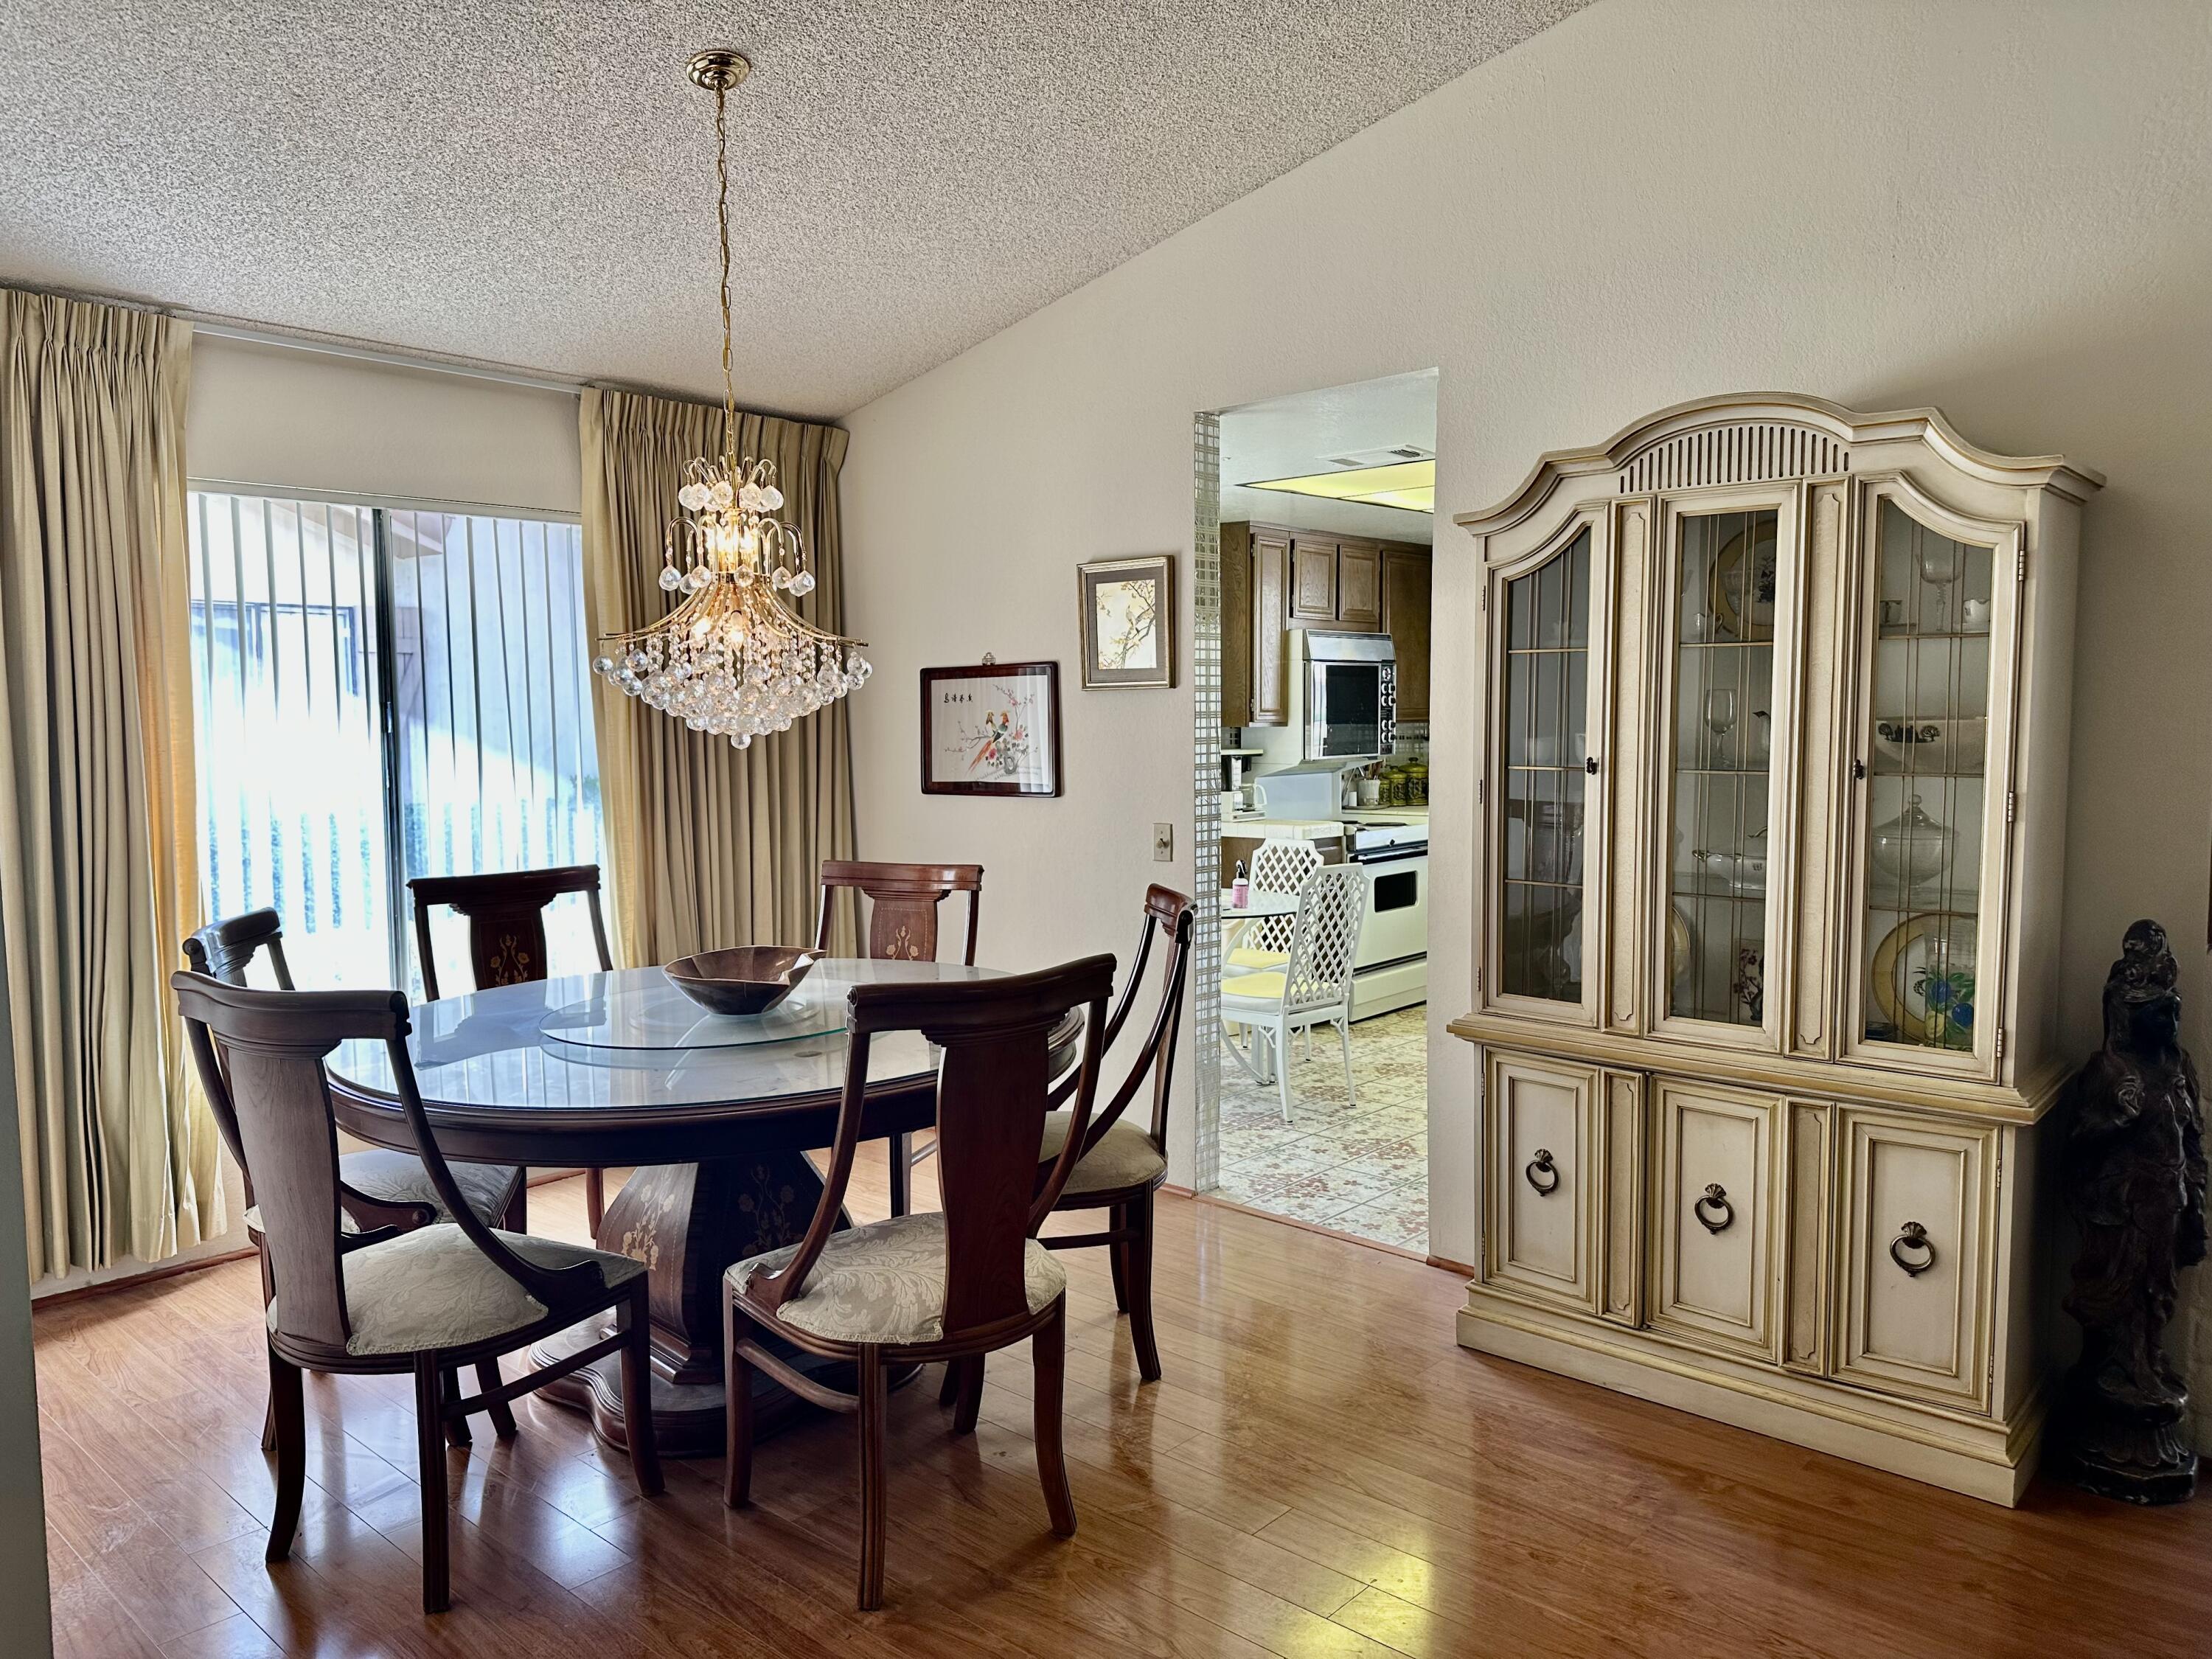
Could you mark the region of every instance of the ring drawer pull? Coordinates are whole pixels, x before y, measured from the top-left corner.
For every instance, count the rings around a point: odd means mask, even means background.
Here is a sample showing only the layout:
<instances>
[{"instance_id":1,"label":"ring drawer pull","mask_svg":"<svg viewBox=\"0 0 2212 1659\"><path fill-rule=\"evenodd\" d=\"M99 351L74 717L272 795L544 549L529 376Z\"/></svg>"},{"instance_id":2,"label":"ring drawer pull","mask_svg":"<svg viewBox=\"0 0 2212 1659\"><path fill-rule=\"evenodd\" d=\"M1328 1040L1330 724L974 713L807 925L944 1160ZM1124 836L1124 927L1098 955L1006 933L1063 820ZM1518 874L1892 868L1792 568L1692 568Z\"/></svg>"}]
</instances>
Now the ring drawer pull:
<instances>
[{"instance_id":1,"label":"ring drawer pull","mask_svg":"<svg viewBox=\"0 0 2212 1659\"><path fill-rule=\"evenodd\" d=\"M1735 1212L1723 1186L1717 1182L1705 1186L1702 1195L1693 1202L1693 1214L1708 1232L1716 1235L1726 1230L1735 1220ZM1717 1211L1720 1218L1717 1220L1707 1213L1709 1208Z\"/></svg>"},{"instance_id":2,"label":"ring drawer pull","mask_svg":"<svg viewBox=\"0 0 2212 1659\"><path fill-rule=\"evenodd\" d=\"M1935 1265L1936 1259L1936 1247L1929 1238L1925 1229L1919 1222L1908 1220L1903 1224L1899 1235L1890 1245L1889 1253L1895 1264L1910 1276L1917 1277ZM1905 1252L1909 1250L1925 1253L1919 1261L1908 1260Z\"/></svg>"},{"instance_id":3,"label":"ring drawer pull","mask_svg":"<svg viewBox=\"0 0 2212 1659\"><path fill-rule=\"evenodd\" d=\"M1524 1174L1530 1186L1541 1196L1548 1196L1559 1188L1560 1176L1552 1153L1549 1150L1540 1148L1530 1163L1524 1169ZM1549 1175L1548 1183L1539 1180L1540 1174Z\"/></svg>"}]
</instances>

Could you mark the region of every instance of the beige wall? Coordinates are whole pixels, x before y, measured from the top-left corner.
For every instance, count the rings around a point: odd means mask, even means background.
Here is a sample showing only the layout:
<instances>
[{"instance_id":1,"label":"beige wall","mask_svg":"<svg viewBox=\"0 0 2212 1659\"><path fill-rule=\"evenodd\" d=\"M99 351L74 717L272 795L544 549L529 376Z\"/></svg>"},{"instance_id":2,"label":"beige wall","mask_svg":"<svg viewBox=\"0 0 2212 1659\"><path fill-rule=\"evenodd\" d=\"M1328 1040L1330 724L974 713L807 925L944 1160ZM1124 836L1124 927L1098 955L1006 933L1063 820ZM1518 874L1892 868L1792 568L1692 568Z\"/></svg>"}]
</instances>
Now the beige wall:
<instances>
[{"instance_id":1,"label":"beige wall","mask_svg":"<svg viewBox=\"0 0 2212 1659\"><path fill-rule=\"evenodd\" d=\"M438 505L462 504L573 515L581 511L576 395L426 369L418 370L288 347L251 344L202 335L196 341L187 425L187 465L195 481L234 483L315 495L362 495Z\"/></svg>"},{"instance_id":2,"label":"beige wall","mask_svg":"<svg viewBox=\"0 0 2212 1659\"><path fill-rule=\"evenodd\" d=\"M1505 494L1545 449L1600 441L1637 416L1692 396L1746 389L1800 389L1866 410L1935 404L1982 446L2070 455L2110 476L2087 521L2066 915L2069 1033L2084 1051L2096 1041L2096 991L2125 924L2141 914L2166 920L2180 950L2192 1048L2212 1060L2212 983L2202 944L2212 767L2204 712L2212 699L2212 576L2205 570L2205 462L2212 438L2212 13L2189 0L2063 0L2056 3L1606 0L855 414L847 485L848 590L881 673L854 703L861 848L868 855L980 858L989 868L982 950L1008 966L1126 945L1137 892L1158 873L1146 846L1152 819L1189 824L1189 690L1160 693L1066 691L1069 794L1053 803L924 799L916 790L917 667L996 654L1077 661L1072 568L1084 558L1191 546L1191 412L1433 365L1440 368L1431 1036L1432 1249L1464 1261L1476 1251L1472 1065L1440 1023L1468 1006L1473 915L1470 654L1449 644L1474 635L1471 553L1447 518ZM2200 1396L2212 1394L2212 1320L2191 1333Z\"/></svg>"}]
</instances>

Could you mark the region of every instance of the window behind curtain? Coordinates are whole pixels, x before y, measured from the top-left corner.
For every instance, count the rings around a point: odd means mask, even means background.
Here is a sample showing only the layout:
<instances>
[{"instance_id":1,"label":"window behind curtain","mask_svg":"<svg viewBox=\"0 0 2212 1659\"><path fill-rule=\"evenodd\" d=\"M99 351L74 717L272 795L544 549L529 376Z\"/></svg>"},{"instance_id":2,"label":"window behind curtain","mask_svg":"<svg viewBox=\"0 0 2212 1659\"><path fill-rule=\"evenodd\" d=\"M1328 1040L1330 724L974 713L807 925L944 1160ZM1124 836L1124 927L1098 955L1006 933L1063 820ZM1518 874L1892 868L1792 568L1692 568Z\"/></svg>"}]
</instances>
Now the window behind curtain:
<instances>
[{"instance_id":1,"label":"window behind curtain","mask_svg":"<svg viewBox=\"0 0 2212 1659\"><path fill-rule=\"evenodd\" d=\"M402 984L420 996L405 878L599 861L601 841L577 526L557 522L369 507L195 491L191 498L191 602L206 906L211 918L269 905L281 913L295 981L303 988ZM586 909L566 898L548 915L550 959L556 972L597 967ZM448 994L468 987L464 922L443 911L434 918L434 941Z\"/></svg>"}]
</instances>

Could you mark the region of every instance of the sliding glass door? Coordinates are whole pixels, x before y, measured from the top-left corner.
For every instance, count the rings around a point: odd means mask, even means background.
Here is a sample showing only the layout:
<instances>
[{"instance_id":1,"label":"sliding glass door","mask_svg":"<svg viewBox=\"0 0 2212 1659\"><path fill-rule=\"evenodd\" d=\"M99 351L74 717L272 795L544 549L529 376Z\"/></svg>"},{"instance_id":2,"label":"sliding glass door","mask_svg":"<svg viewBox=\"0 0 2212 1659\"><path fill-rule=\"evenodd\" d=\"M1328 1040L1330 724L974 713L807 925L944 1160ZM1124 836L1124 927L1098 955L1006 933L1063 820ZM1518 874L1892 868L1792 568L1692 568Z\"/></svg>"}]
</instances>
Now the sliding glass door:
<instances>
[{"instance_id":1,"label":"sliding glass door","mask_svg":"<svg viewBox=\"0 0 2212 1659\"><path fill-rule=\"evenodd\" d=\"M404 884L410 877L599 861L600 823L577 526L566 523L194 491L191 500L191 607L205 899L210 918L269 905L281 912L295 977L301 987L393 985L422 990ZM591 934L582 906L562 902L547 917L552 963L592 963ZM434 946L447 963L466 960L457 918L436 918Z\"/></svg>"}]
</instances>

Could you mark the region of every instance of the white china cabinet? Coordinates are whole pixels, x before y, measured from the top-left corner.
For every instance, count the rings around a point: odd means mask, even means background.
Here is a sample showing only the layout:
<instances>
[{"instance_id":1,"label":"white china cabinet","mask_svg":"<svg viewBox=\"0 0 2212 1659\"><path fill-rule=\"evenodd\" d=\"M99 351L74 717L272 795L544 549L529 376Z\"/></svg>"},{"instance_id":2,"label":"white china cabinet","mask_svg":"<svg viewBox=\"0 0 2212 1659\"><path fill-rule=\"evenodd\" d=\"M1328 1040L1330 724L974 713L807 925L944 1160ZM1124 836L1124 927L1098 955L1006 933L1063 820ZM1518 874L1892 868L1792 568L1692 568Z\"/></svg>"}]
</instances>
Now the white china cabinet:
<instances>
[{"instance_id":1,"label":"white china cabinet","mask_svg":"<svg viewBox=\"0 0 2212 1659\"><path fill-rule=\"evenodd\" d=\"M1477 1006L1451 1028L1481 1049L1481 1264L1460 1323L1462 1342L2006 1504L2031 1471L2046 1375L2037 1337L2035 1125L2054 1103L2073 1059L2057 1046L2057 951L2079 517L2100 477L2057 458L2002 458L1968 445L1933 410L1864 416L1804 396L1750 393L1668 409L1597 448L1548 455L1508 501L1459 519L1484 561Z\"/></svg>"}]
</instances>

